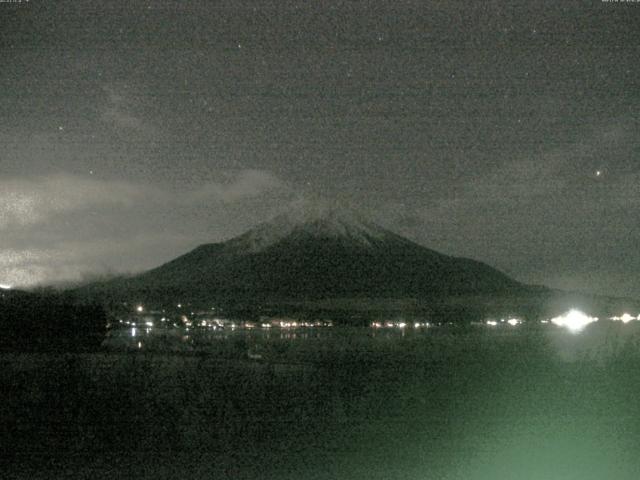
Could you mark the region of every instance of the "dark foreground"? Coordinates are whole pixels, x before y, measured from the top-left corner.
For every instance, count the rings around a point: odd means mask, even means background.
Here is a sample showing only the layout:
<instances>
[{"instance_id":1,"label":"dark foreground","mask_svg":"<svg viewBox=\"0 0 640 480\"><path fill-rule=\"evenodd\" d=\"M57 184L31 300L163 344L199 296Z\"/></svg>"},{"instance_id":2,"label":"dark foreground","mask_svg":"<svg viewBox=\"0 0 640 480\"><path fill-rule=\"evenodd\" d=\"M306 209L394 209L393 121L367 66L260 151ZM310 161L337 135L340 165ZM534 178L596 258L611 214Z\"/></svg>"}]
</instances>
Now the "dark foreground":
<instances>
[{"instance_id":1,"label":"dark foreground","mask_svg":"<svg viewBox=\"0 0 640 480\"><path fill-rule=\"evenodd\" d=\"M252 362L233 356L233 346L208 354L112 353L82 354L5 354L1 356L0 431L3 478L135 478L254 479L640 479L640 374L640 348L635 325L596 325L576 336L558 330L478 329L468 331L432 330L421 335L372 337L367 329L325 339L301 339L279 347L271 362Z\"/></svg>"}]
</instances>

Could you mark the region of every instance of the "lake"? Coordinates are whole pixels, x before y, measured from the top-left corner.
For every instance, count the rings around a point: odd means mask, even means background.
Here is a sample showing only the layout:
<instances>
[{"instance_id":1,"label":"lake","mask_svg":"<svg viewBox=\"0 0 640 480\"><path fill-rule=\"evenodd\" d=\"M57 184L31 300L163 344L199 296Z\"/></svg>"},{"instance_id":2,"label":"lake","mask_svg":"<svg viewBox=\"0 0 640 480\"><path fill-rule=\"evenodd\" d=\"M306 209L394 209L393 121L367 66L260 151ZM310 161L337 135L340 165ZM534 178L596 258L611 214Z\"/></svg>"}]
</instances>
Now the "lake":
<instances>
[{"instance_id":1,"label":"lake","mask_svg":"<svg viewBox=\"0 0 640 480\"><path fill-rule=\"evenodd\" d=\"M2 434L7 478L137 478L410 479L636 479L640 470L636 441L640 436L640 324L600 321L575 332L552 325L539 325L409 328L356 328L260 329L211 332L181 332L161 341L158 332L119 331L104 352L78 355L2 354ZM262 359L249 360L248 351L261 355Z\"/></svg>"}]
</instances>

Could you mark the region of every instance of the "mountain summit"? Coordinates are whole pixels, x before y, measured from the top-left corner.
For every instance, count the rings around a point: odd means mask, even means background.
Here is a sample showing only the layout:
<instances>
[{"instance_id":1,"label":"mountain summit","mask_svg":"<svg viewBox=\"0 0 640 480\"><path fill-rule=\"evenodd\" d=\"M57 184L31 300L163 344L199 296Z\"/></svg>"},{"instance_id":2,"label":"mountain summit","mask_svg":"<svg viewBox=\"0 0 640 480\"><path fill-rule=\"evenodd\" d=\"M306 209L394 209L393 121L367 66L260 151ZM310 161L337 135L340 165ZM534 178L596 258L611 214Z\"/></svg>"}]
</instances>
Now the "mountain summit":
<instances>
[{"instance_id":1,"label":"mountain summit","mask_svg":"<svg viewBox=\"0 0 640 480\"><path fill-rule=\"evenodd\" d=\"M301 202L267 222L261 224L242 235L229 241L228 245L246 253L257 253L266 249L289 237L301 238L305 236L330 239L340 239L366 247L380 245L386 241L398 240L398 236L370 222L363 216L353 210L340 207L334 204Z\"/></svg>"},{"instance_id":2,"label":"mountain summit","mask_svg":"<svg viewBox=\"0 0 640 480\"><path fill-rule=\"evenodd\" d=\"M356 212L333 205L301 204L237 237L224 242L203 245L159 267L133 277L89 286L93 292L106 293L113 298L132 298L162 301L186 300L204 304L221 300L272 301L286 299L300 300L338 298L430 298L455 295L506 293L522 290L523 285L483 263L469 259L452 257L431 250L372 223Z\"/></svg>"}]
</instances>

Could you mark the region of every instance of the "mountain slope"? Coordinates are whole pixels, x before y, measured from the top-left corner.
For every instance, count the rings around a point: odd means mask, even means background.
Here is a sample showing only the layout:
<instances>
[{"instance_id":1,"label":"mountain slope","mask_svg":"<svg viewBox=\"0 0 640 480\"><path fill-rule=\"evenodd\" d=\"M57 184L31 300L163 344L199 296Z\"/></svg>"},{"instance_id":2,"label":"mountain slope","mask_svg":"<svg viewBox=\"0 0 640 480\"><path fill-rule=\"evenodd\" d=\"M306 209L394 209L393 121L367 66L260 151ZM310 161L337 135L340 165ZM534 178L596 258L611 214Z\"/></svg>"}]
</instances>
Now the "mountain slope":
<instances>
[{"instance_id":1,"label":"mountain slope","mask_svg":"<svg viewBox=\"0 0 640 480\"><path fill-rule=\"evenodd\" d=\"M226 242L203 245L161 266L131 278L114 280L86 287L83 291L102 296L172 301L182 299L198 303L229 298L258 300L271 299L311 299L341 297L428 297L449 295L497 293L509 293L523 290L525 286L481 262L444 255L426 248L367 221L353 212L327 207L315 207L290 211Z\"/></svg>"}]
</instances>

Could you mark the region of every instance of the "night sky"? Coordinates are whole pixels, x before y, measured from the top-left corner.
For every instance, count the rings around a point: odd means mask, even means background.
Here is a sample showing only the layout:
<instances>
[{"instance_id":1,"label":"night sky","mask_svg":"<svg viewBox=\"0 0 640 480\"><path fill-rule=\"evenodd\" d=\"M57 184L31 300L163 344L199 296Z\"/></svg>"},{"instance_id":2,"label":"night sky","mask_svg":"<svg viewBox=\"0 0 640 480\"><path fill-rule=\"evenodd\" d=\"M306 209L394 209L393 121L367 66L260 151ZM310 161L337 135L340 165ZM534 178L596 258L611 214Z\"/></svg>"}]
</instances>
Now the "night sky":
<instances>
[{"instance_id":1,"label":"night sky","mask_svg":"<svg viewBox=\"0 0 640 480\"><path fill-rule=\"evenodd\" d=\"M357 208L377 222L439 252L482 260L522 281L607 294L640 296L640 3L585 1L297 1L175 1L101 2L24 0L20 3L0 2L0 284L19 286L87 278L97 274L137 271L156 266L200 244L229 239L302 198L328 197Z\"/></svg>"}]
</instances>

